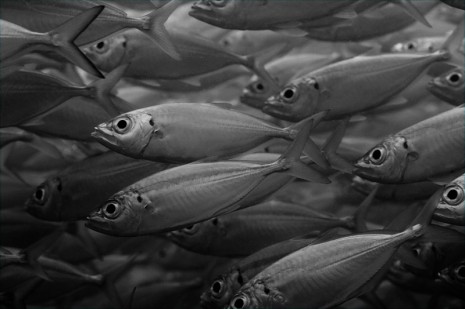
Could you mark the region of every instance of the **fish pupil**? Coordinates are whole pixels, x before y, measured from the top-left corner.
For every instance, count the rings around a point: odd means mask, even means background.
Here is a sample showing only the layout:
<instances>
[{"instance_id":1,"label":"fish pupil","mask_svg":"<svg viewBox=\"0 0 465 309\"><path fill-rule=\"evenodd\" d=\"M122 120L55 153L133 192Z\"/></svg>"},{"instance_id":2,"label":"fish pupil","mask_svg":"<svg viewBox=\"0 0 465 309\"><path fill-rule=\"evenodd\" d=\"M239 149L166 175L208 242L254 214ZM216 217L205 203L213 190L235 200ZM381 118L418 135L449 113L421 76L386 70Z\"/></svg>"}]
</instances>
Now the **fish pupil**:
<instances>
[{"instance_id":1,"label":"fish pupil","mask_svg":"<svg viewBox=\"0 0 465 309\"><path fill-rule=\"evenodd\" d=\"M217 294L220 293L221 289L221 284L217 281L216 280L213 284L212 288L213 292Z\"/></svg>"},{"instance_id":2,"label":"fish pupil","mask_svg":"<svg viewBox=\"0 0 465 309\"><path fill-rule=\"evenodd\" d=\"M458 193L457 190L453 189L451 190L447 193L447 197L452 200L454 200L458 197Z\"/></svg>"},{"instance_id":3,"label":"fish pupil","mask_svg":"<svg viewBox=\"0 0 465 309\"><path fill-rule=\"evenodd\" d=\"M127 126L127 121L125 120L121 120L117 122L117 127L120 129L125 129Z\"/></svg>"},{"instance_id":4,"label":"fish pupil","mask_svg":"<svg viewBox=\"0 0 465 309\"><path fill-rule=\"evenodd\" d=\"M459 81L460 79L459 75L457 74L453 74L449 76L449 80L450 82L455 83Z\"/></svg>"},{"instance_id":5,"label":"fish pupil","mask_svg":"<svg viewBox=\"0 0 465 309\"><path fill-rule=\"evenodd\" d=\"M98 48L96 49L102 49L104 47L105 43L103 41L98 43L97 43L96 47Z\"/></svg>"},{"instance_id":6,"label":"fish pupil","mask_svg":"<svg viewBox=\"0 0 465 309\"><path fill-rule=\"evenodd\" d=\"M37 190L36 190L35 194L35 198L40 201L43 199L44 194L44 190L43 189L39 189Z\"/></svg>"},{"instance_id":7,"label":"fish pupil","mask_svg":"<svg viewBox=\"0 0 465 309\"><path fill-rule=\"evenodd\" d=\"M263 84L259 83L256 85L257 90L264 90L264 88Z\"/></svg>"},{"instance_id":8,"label":"fish pupil","mask_svg":"<svg viewBox=\"0 0 465 309\"><path fill-rule=\"evenodd\" d=\"M237 298L234 302L234 304L233 304L235 308L239 309L243 308L243 307L245 304L244 300L241 298Z\"/></svg>"},{"instance_id":9,"label":"fish pupil","mask_svg":"<svg viewBox=\"0 0 465 309\"><path fill-rule=\"evenodd\" d=\"M294 95L294 91L292 89L288 89L283 93L285 94L283 94L286 99L291 99Z\"/></svg>"},{"instance_id":10,"label":"fish pupil","mask_svg":"<svg viewBox=\"0 0 465 309\"><path fill-rule=\"evenodd\" d=\"M380 159L382 155L380 150L379 149L375 149L377 150L374 150L372 154L372 158L375 160L379 160Z\"/></svg>"},{"instance_id":11,"label":"fish pupil","mask_svg":"<svg viewBox=\"0 0 465 309\"><path fill-rule=\"evenodd\" d=\"M110 214L114 214L116 210L116 206L113 204L108 204L106 207L106 212Z\"/></svg>"}]
</instances>

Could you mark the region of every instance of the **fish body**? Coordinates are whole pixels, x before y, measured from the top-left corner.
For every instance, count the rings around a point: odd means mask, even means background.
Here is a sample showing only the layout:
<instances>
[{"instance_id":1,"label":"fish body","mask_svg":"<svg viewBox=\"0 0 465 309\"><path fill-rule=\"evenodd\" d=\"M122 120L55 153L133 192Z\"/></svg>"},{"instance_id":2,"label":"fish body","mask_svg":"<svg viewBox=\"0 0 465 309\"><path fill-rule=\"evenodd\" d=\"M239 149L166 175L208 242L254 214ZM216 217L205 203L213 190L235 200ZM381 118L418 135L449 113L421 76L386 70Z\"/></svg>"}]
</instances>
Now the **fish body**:
<instances>
[{"instance_id":1,"label":"fish body","mask_svg":"<svg viewBox=\"0 0 465 309\"><path fill-rule=\"evenodd\" d=\"M15 23L32 30L42 32L49 31L73 16L98 5L103 5L104 9L95 21L76 41L76 45L85 45L93 43L106 37L129 28L136 28L149 37L164 50L176 58L180 57L171 43L164 27L164 23L169 16L179 4L175 2L171 2L158 9L154 9L147 14L140 16L130 16L123 10L117 6L107 1L91 0L64 2L59 2L51 0L24 0L22 1L7 1L3 6L5 18L9 21Z\"/></svg>"},{"instance_id":2,"label":"fish body","mask_svg":"<svg viewBox=\"0 0 465 309\"><path fill-rule=\"evenodd\" d=\"M312 126L314 119L310 118L286 153L279 160L272 163L261 164L253 162L231 161L220 161L209 163L196 163L179 166L150 176L137 182L114 195L96 212L89 216L87 226L98 231L118 235L136 235L167 232L185 227L201 221L258 203L257 199L266 197L274 191L263 186L264 182L274 176L278 177L283 172L310 180L322 182L327 182L326 178L306 166L298 160L308 138L308 133ZM301 170L294 169L297 165ZM317 116L321 120L322 114Z\"/></svg>"},{"instance_id":3,"label":"fish body","mask_svg":"<svg viewBox=\"0 0 465 309\"><path fill-rule=\"evenodd\" d=\"M72 165L56 175L48 179L38 187L26 203L28 212L41 219L53 221L68 221L82 219L95 209L111 195L128 185L140 179L169 167L167 164L133 159L112 152L108 152L98 156L92 157Z\"/></svg>"},{"instance_id":4,"label":"fish body","mask_svg":"<svg viewBox=\"0 0 465 309\"><path fill-rule=\"evenodd\" d=\"M391 259L397 248L406 241L413 238L421 227L417 226L397 234L363 234L344 237L334 240L305 247L279 260L261 272L239 290L236 296L232 299L228 308L287 308L291 307L306 308L329 308L365 293L364 287Z\"/></svg>"},{"instance_id":5,"label":"fish body","mask_svg":"<svg viewBox=\"0 0 465 309\"><path fill-rule=\"evenodd\" d=\"M417 182L457 173L464 168L465 158L463 154L465 133L464 107L458 107L420 122L386 138L383 142L373 148L355 164L357 169L355 173L363 178L382 183L408 183Z\"/></svg>"},{"instance_id":6,"label":"fish body","mask_svg":"<svg viewBox=\"0 0 465 309\"><path fill-rule=\"evenodd\" d=\"M203 222L195 224L178 231L173 231L167 235L170 240L189 250L203 254L229 257L249 255L267 246L298 236L312 233L316 236L323 231L338 226L350 228L353 223L351 218L339 218L327 213L315 211L308 207L274 200L263 203ZM235 246L240 242L241 246Z\"/></svg>"},{"instance_id":7,"label":"fish body","mask_svg":"<svg viewBox=\"0 0 465 309\"><path fill-rule=\"evenodd\" d=\"M463 77L464 72L463 67L457 67L431 80L427 87L432 94L440 99L457 106L462 105L465 101L465 82Z\"/></svg>"},{"instance_id":8,"label":"fish body","mask_svg":"<svg viewBox=\"0 0 465 309\"><path fill-rule=\"evenodd\" d=\"M434 219L447 223L461 226L465 225L465 203L464 199L465 193L465 176L462 175L444 187L442 196L437 206L437 208L434 214Z\"/></svg>"},{"instance_id":9,"label":"fish body","mask_svg":"<svg viewBox=\"0 0 465 309\"><path fill-rule=\"evenodd\" d=\"M465 5L463 1L459 0L440 0L444 3L445 3L450 6L458 9L465 10Z\"/></svg>"},{"instance_id":10,"label":"fish body","mask_svg":"<svg viewBox=\"0 0 465 309\"><path fill-rule=\"evenodd\" d=\"M378 106L384 103L404 89L412 82L429 66L434 62L446 60L449 54L442 52L432 54L388 54L376 56L361 56L336 63L325 67L294 80L284 87L279 95L273 96L266 101L263 111L268 114L285 120L296 121L323 109L329 109L327 120L340 118Z\"/></svg>"},{"instance_id":11,"label":"fish body","mask_svg":"<svg viewBox=\"0 0 465 309\"><path fill-rule=\"evenodd\" d=\"M0 36L2 40L2 45L0 51L0 55L2 62L2 67L7 65L20 56L32 51L43 50L51 50L55 51L66 58L71 62L79 66L88 72L99 77L103 77L95 67L82 53L77 47L74 42L76 38L83 30L87 28L103 9L103 6L94 6L85 11L72 16L55 27L47 30L49 32L37 32L30 30L11 22L1 19L0 22Z\"/></svg>"},{"instance_id":12,"label":"fish body","mask_svg":"<svg viewBox=\"0 0 465 309\"><path fill-rule=\"evenodd\" d=\"M296 78L321 68L334 62L337 58L337 56L328 57L327 55L307 54L294 55L294 54L279 58L266 64L265 68L274 79L276 80L278 85L282 86L289 82L292 78ZM273 95L277 94L272 86L265 80L256 75L251 77L249 84L245 87L241 97L240 98L241 102L250 106L257 108L262 108L266 99Z\"/></svg>"},{"instance_id":13,"label":"fish body","mask_svg":"<svg viewBox=\"0 0 465 309\"><path fill-rule=\"evenodd\" d=\"M169 103L137 110L119 116L96 127L93 136L100 142L111 149L135 158L180 162L190 162L209 157L223 157L243 152L261 144L272 138L283 138L289 140L294 140L299 127L282 128L246 114L208 104L184 103Z\"/></svg>"}]
</instances>

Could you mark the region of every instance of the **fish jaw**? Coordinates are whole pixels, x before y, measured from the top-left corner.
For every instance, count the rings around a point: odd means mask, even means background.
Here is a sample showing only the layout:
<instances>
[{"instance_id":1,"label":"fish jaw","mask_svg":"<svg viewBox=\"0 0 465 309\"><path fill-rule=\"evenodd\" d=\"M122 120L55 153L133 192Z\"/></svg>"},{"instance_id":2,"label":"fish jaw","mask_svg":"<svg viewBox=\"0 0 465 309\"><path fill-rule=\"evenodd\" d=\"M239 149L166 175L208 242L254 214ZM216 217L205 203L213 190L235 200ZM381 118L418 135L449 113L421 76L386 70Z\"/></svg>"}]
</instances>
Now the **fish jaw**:
<instances>
[{"instance_id":1,"label":"fish jaw","mask_svg":"<svg viewBox=\"0 0 465 309\"><path fill-rule=\"evenodd\" d=\"M111 149L112 149L119 146L119 143L111 128L111 124L107 123L104 123L94 128L94 130L91 134L92 137L102 144Z\"/></svg>"},{"instance_id":2,"label":"fish jaw","mask_svg":"<svg viewBox=\"0 0 465 309\"><path fill-rule=\"evenodd\" d=\"M261 109L265 106L265 102L266 98L265 99L257 97L252 94L248 92L244 92L240 97L240 102L244 104L257 109Z\"/></svg>"},{"instance_id":3,"label":"fish jaw","mask_svg":"<svg viewBox=\"0 0 465 309\"><path fill-rule=\"evenodd\" d=\"M448 204L441 199L434 213L434 219L443 222L456 225L463 226L465 225L465 205L463 200L461 204L454 206Z\"/></svg>"},{"instance_id":4,"label":"fish jaw","mask_svg":"<svg viewBox=\"0 0 465 309\"><path fill-rule=\"evenodd\" d=\"M194 3L191 8L189 12L189 16L190 16L204 22L223 28L227 28L227 25L225 21L217 12L208 0L201 0Z\"/></svg>"}]
</instances>

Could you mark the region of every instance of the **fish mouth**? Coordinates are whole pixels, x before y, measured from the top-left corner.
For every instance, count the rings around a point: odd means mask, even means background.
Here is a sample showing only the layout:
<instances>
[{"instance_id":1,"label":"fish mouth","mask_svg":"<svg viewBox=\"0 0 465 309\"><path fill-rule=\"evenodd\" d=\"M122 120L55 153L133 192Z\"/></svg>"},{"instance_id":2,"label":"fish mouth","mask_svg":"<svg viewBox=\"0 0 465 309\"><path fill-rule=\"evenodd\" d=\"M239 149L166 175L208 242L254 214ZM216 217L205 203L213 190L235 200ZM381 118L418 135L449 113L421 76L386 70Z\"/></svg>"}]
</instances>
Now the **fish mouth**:
<instances>
[{"instance_id":1,"label":"fish mouth","mask_svg":"<svg viewBox=\"0 0 465 309\"><path fill-rule=\"evenodd\" d=\"M109 126L106 124L102 124L94 128L94 130L91 134L92 137L101 143L105 145L117 146L118 142L116 138L113 134L112 130L108 129Z\"/></svg>"},{"instance_id":2,"label":"fish mouth","mask_svg":"<svg viewBox=\"0 0 465 309\"><path fill-rule=\"evenodd\" d=\"M207 12L213 11L212 6L209 1L203 0L196 2L191 6L191 10L189 13L190 15L190 12L202 12L209 11Z\"/></svg>"},{"instance_id":3,"label":"fish mouth","mask_svg":"<svg viewBox=\"0 0 465 309\"><path fill-rule=\"evenodd\" d=\"M265 105L265 101L262 99L249 96L250 95L242 94L239 99L241 103L259 109L263 108Z\"/></svg>"}]
</instances>

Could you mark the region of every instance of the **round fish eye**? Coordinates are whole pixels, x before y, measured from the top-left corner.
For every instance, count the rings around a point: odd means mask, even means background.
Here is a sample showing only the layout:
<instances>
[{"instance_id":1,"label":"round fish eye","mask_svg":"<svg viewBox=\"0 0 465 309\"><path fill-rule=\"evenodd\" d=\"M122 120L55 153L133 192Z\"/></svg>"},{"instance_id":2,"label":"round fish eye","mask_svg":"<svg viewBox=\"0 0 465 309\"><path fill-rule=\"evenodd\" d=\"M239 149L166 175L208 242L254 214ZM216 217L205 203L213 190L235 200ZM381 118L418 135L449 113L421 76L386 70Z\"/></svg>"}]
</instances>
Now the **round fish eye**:
<instances>
[{"instance_id":1,"label":"round fish eye","mask_svg":"<svg viewBox=\"0 0 465 309\"><path fill-rule=\"evenodd\" d=\"M406 44L406 49L412 51L412 50L416 50L417 48L417 44L413 42L410 42Z\"/></svg>"},{"instance_id":2,"label":"round fish eye","mask_svg":"<svg viewBox=\"0 0 465 309\"><path fill-rule=\"evenodd\" d=\"M383 147L377 147L372 150L369 155L369 158L371 162L378 165L379 164L383 163L386 158L387 152L386 154L386 149Z\"/></svg>"},{"instance_id":3,"label":"round fish eye","mask_svg":"<svg viewBox=\"0 0 465 309\"><path fill-rule=\"evenodd\" d=\"M38 203L43 205L45 203L46 197L46 192L45 187L41 186L37 188L33 195L33 200Z\"/></svg>"},{"instance_id":4,"label":"round fish eye","mask_svg":"<svg viewBox=\"0 0 465 309\"><path fill-rule=\"evenodd\" d=\"M221 7L225 6L228 0L210 0L210 3L214 5L214 6Z\"/></svg>"},{"instance_id":5,"label":"round fish eye","mask_svg":"<svg viewBox=\"0 0 465 309\"><path fill-rule=\"evenodd\" d=\"M183 232L190 235L194 234L199 230L199 226L198 224L195 224L188 226L184 228L183 227Z\"/></svg>"},{"instance_id":6,"label":"round fish eye","mask_svg":"<svg viewBox=\"0 0 465 309\"><path fill-rule=\"evenodd\" d=\"M294 87L287 87L289 88L285 88L280 94L281 98L286 102L291 103L294 101L297 96L297 89Z\"/></svg>"},{"instance_id":7,"label":"round fish eye","mask_svg":"<svg viewBox=\"0 0 465 309\"><path fill-rule=\"evenodd\" d=\"M462 264L458 266L454 271L457 278L458 279L461 281L464 281L465 279L465 265Z\"/></svg>"},{"instance_id":8,"label":"round fish eye","mask_svg":"<svg viewBox=\"0 0 465 309\"><path fill-rule=\"evenodd\" d=\"M109 48L109 45L107 40L103 40L105 41L101 41L94 45L94 50L97 52L102 54L103 53L107 52Z\"/></svg>"},{"instance_id":9,"label":"round fish eye","mask_svg":"<svg viewBox=\"0 0 465 309\"><path fill-rule=\"evenodd\" d=\"M114 202L109 202L103 206L103 213L105 217L109 219L113 219L117 217L120 213L121 211L121 207L118 203Z\"/></svg>"},{"instance_id":10,"label":"round fish eye","mask_svg":"<svg viewBox=\"0 0 465 309\"><path fill-rule=\"evenodd\" d=\"M445 189L442 196L444 200L447 204L453 205L457 205L461 203L464 199L464 193L461 187L454 185L456 186L452 186Z\"/></svg>"},{"instance_id":11,"label":"round fish eye","mask_svg":"<svg viewBox=\"0 0 465 309\"><path fill-rule=\"evenodd\" d=\"M221 296L221 295L223 291L224 284L222 280L215 280L211 286L210 291L211 289L212 296L217 297Z\"/></svg>"},{"instance_id":12,"label":"round fish eye","mask_svg":"<svg viewBox=\"0 0 465 309\"><path fill-rule=\"evenodd\" d=\"M265 86L262 82L258 81L252 85L252 89L256 92L259 93L261 93L265 91Z\"/></svg>"},{"instance_id":13,"label":"round fish eye","mask_svg":"<svg viewBox=\"0 0 465 309\"><path fill-rule=\"evenodd\" d=\"M248 299L245 295L241 295L241 296L236 297L232 300L231 305L232 308L235 309L242 309L247 307L248 305Z\"/></svg>"},{"instance_id":14,"label":"round fish eye","mask_svg":"<svg viewBox=\"0 0 465 309\"><path fill-rule=\"evenodd\" d=\"M462 74L456 72L452 72L454 73L449 74L446 78L449 84L453 86L456 86L460 84L463 78Z\"/></svg>"},{"instance_id":15,"label":"round fish eye","mask_svg":"<svg viewBox=\"0 0 465 309\"><path fill-rule=\"evenodd\" d=\"M118 118L113 121L113 128L117 133L122 134L126 133L130 128L131 126L131 121L128 117L124 116L119 118Z\"/></svg>"}]
</instances>

